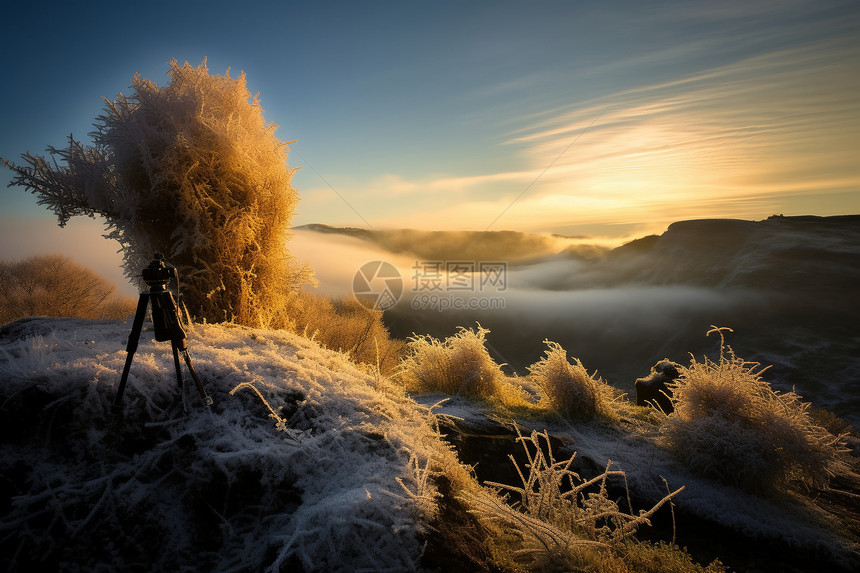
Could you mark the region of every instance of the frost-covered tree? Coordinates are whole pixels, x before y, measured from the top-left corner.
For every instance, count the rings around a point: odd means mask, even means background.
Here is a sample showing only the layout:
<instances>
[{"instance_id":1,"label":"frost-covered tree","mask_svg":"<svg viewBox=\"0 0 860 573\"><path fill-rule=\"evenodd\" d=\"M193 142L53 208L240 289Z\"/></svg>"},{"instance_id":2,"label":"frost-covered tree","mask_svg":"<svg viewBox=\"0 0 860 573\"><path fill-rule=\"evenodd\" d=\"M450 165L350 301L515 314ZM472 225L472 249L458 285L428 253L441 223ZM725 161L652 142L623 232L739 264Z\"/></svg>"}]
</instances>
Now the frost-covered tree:
<instances>
[{"instance_id":1,"label":"frost-covered tree","mask_svg":"<svg viewBox=\"0 0 860 573\"><path fill-rule=\"evenodd\" d=\"M74 215L103 216L107 223L107 237L118 241L123 249L125 275L134 279L157 251L179 268L185 302L194 317L214 321L230 320L253 326L280 326L286 323L285 309L289 290L311 278L309 269L296 267L286 248L290 220L298 198L290 183L294 170L287 165L287 145L275 136L276 125L265 122L258 96L251 98L244 76L210 75L205 61L197 67L171 61L168 84L162 87L136 74L132 81L133 94L106 101L105 113L96 118L93 145L84 145L70 135L68 149L47 148L51 158L25 153L21 165L4 162L16 173L11 184L24 187L38 196L38 201L56 214L61 227Z\"/></svg>"},{"instance_id":2,"label":"frost-covered tree","mask_svg":"<svg viewBox=\"0 0 860 573\"><path fill-rule=\"evenodd\" d=\"M72 262L68 257L61 255L40 255L17 261L0 261L0 325L25 317L36 316L63 317L78 317L91 319L110 318L127 318L135 312L136 301L131 297L116 297L114 286L107 280L87 268Z\"/></svg>"}]
</instances>

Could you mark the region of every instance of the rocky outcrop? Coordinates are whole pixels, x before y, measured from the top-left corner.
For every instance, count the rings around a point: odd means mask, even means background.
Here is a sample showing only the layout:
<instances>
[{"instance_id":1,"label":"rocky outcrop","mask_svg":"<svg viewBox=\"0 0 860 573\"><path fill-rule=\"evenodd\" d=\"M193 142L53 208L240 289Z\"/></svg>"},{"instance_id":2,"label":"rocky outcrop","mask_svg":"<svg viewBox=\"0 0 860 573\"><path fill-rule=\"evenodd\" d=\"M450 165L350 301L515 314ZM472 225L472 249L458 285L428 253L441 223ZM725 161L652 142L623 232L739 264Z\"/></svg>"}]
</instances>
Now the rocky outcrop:
<instances>
[{"instance_id":1,"label":"rocky outcrop","mask_svg":"<svg viewBox=\"0 0 860 573\"><path fill-rule=\"evenodd\" d=\"M669 384L680 376L680 365L665 358L653 366L647 377L637 379L634 385L636 393L636 404L640 406L651 406L657 408L667 414L673 413L674 409L671 398L672 394Z\"/></svg>"}]
</instances>

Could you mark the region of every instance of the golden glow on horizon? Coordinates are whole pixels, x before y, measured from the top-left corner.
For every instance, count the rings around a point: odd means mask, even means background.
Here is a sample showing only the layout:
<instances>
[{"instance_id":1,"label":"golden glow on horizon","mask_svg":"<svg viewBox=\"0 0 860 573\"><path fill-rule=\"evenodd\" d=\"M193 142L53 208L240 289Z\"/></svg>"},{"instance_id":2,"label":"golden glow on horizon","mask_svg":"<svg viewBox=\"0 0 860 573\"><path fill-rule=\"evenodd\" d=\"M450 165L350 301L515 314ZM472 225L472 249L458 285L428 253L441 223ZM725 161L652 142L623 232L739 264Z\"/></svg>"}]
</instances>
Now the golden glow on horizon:
<instances>
[{"instance_id":1,"label":"golden glow on horizon","mask_svg":"<svg viewBox=\"0 0 860 573\"><path fill-rule=\"evenodd\" d=\"M414 180L391 174L351 187L373 226L445 229L482 229L504 212L492 228L539 231L580 224L641 223L652 227L686 218L730 217L756 219L776 213L799 214L820 194L829 200L815 203L838 212L860 212L860 175L855 154L860 145L860 75L854 70L860 54L857 44L837 39L765 54L676 80L622 91L597 100L531 117L528 126L513 133L505 143L516 148L526 167L493 173ZM303 193L303 207L314 208L315 192Z\"/></svg>"},{"instance_id":2,"label":"golden glow on horizon","mask_svg":"<svg viewBox=\"0 0 860 573\"><path fill-rule=\"evenodd\" d=\"M845 73L860 54L856 48L846 53L838 42L808 53L797 49L755 58L668 86L651 86L572 112L560 122L549 119L543 129L515 138L512 143L528 144L535 166L552 159L573 135L594 122L545 186L557 194L561 188L573 195L593 193L623 199L633 211L648 205L664 205L682 211L704 211L715 200L741 202L770 194L860 191L860 172L850 154L859 149L860 103L857 99L858 75ZM832 65L819 66L825 56Z\"/></svg>"}]
</instances>

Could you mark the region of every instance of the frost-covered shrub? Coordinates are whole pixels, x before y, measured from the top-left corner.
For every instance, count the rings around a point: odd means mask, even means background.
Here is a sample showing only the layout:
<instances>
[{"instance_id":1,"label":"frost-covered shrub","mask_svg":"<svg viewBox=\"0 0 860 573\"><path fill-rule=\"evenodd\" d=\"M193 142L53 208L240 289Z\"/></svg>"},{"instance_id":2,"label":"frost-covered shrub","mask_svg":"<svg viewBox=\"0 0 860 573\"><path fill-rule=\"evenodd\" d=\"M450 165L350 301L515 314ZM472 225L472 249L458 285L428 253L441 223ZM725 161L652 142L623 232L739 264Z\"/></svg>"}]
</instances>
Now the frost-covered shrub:
<instances>
[{"instance_id":1,"label":"frost-covered shrub","mask_svg":"<svg viewBox=\"0 0 860 573\"><path fill-rule=\"evenodd\" d=\"M530 377L538 386L543 394L542 401L548 408L559 412L572 419L588 419L598 415L614 418L611 403L613 399L612 390L606 383L589 374L578 359L574 359L574 363L568 362L566 350L556 342L545 341L548 347L543 358L529 367Z\"/></svg>"},{"instance_id":2,"label":"frost-covered shrub","mask_svg":"<svg viewBox=\"0 0 860 573\"><path fill-rule=\"evenodd\" d=\"M400 378L409 390L423 393L436 392L474 397L491 398L501 396L506 389L504 383L504 376L499 366L489 354L485 345L485 338L489 330L478 326L476 330L459 327L458 333L441 341L428 335L418 335L408 341L407 356L401 363Z\"/></svg>"},{"instance_id":3,"label":"frost-covered shrub","mask_svg":"<svg viewBox=\"0 0 860 573\"><path fill-rule=\"evenodd\" d=\"M114 285L89 269L74 263L67 257L60 255L40 255L17 261L0 261L0 325L25 317L33 316L74 317L93 319L125 319L134 313L137 301L131 297L116 297Z\"/></svg>"},{"instance_id":4,"label":"frost-covered shrub","mask_svg":"<svg viewBox=\"0 0 860 573\"><path fill-rule=\"evenodd\" d=\"M689 367L682 368L680 379L672 384L675 412L664 419L661 429L661 443L691 469L733 485L755 491L787 487L792 481L815 486L824 486L831 476L845 469L842 459L842 440L813 422L808 411L809 404L805 403L794 392L780 393L761 378L757 363L749 363L736 356L731 348L724 344L722 329L713 329L708 334L718 332L721 338L719 362L713 362L706 357L702 363L692 359Z\"/></svg>"},{"instance_id":5,"label":"frost-covered shrub","mask_svg":"<svg viewBox=\"0 0 860 573\"><path fill-rule=\"evenodd\" d=\"M369 366L381 374L387 374L396 369L405 352L405 342L391 337L382 319L382 311L367 308L354 298L336 300L304 290L300 290L291 294L288 306L288 315L291 323L290 328L314 340L327 348L346 353L353 362Z\"/></svg>"},{"instance_id":6,"label":"frost-covered shrub","mask_svg":"<svg viewBox=\"0 0 860 573\"><path fill-rule=\"evenodd\" d=\"M12 184L22 186L39 196L39 203L56 213L61 227L74 215L101 215L107 222L108 237L119 241L124 254L126 276L135 278L157 250L179 268L185 302L194 317L215 321L231 320L251 326L278 326L284 321L283 310L290 287L307 279L307 271L295 268L284 244L298 193L290 186L293 170L287 166L287 146L275 136L276 126L265 121L257 96L252 99L243 74L236 78L209 74L205 61L197 68L173 60L168 71L169 83L162 87L135 74L130 97L120 94L97 119L91 147L70 137L67 149L48 148L53 160L25 153L22 166L5 163L16 173Z\"/></svg>"}]
</instances>

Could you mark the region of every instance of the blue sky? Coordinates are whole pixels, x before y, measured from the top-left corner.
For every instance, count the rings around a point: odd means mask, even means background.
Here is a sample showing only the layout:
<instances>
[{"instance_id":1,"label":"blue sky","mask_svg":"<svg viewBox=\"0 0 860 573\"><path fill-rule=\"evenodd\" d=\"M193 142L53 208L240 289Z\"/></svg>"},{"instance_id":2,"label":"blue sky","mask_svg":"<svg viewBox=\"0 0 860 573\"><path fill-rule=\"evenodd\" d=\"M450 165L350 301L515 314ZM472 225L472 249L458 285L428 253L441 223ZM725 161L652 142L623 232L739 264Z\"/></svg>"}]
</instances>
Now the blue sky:
<instances>
[{"instance_id":1,"label":"blue sky","mask_svg":"<svg viewBox=\"0 0 860 573\"><path fill-rule=\"evenodd\" d=\"M281 140L294 140L289 164L302 167L293 180L302 197L293 222L383 228L514 230L571 234L630 235L659 232L674 220L708 217L763 218L775 213L833 215L860 211L860 2L786 0L769 2L418 2L55 2L6 4L0 41L0 156L15 160L25 151L42 152L47 145L62 146L69 132L84 140L102 106L101 98L126 93L134 72L162 84L171 58L198 65L205 56L211 73L246 71L249 90L260 93L266 119L278 124ZM3 169L0 173L0 224L48 224L51 216L20 188L5 189L10 174ZM17 239L8 232L1 237L8 247Z\"/></svg>"}]
</instances>

